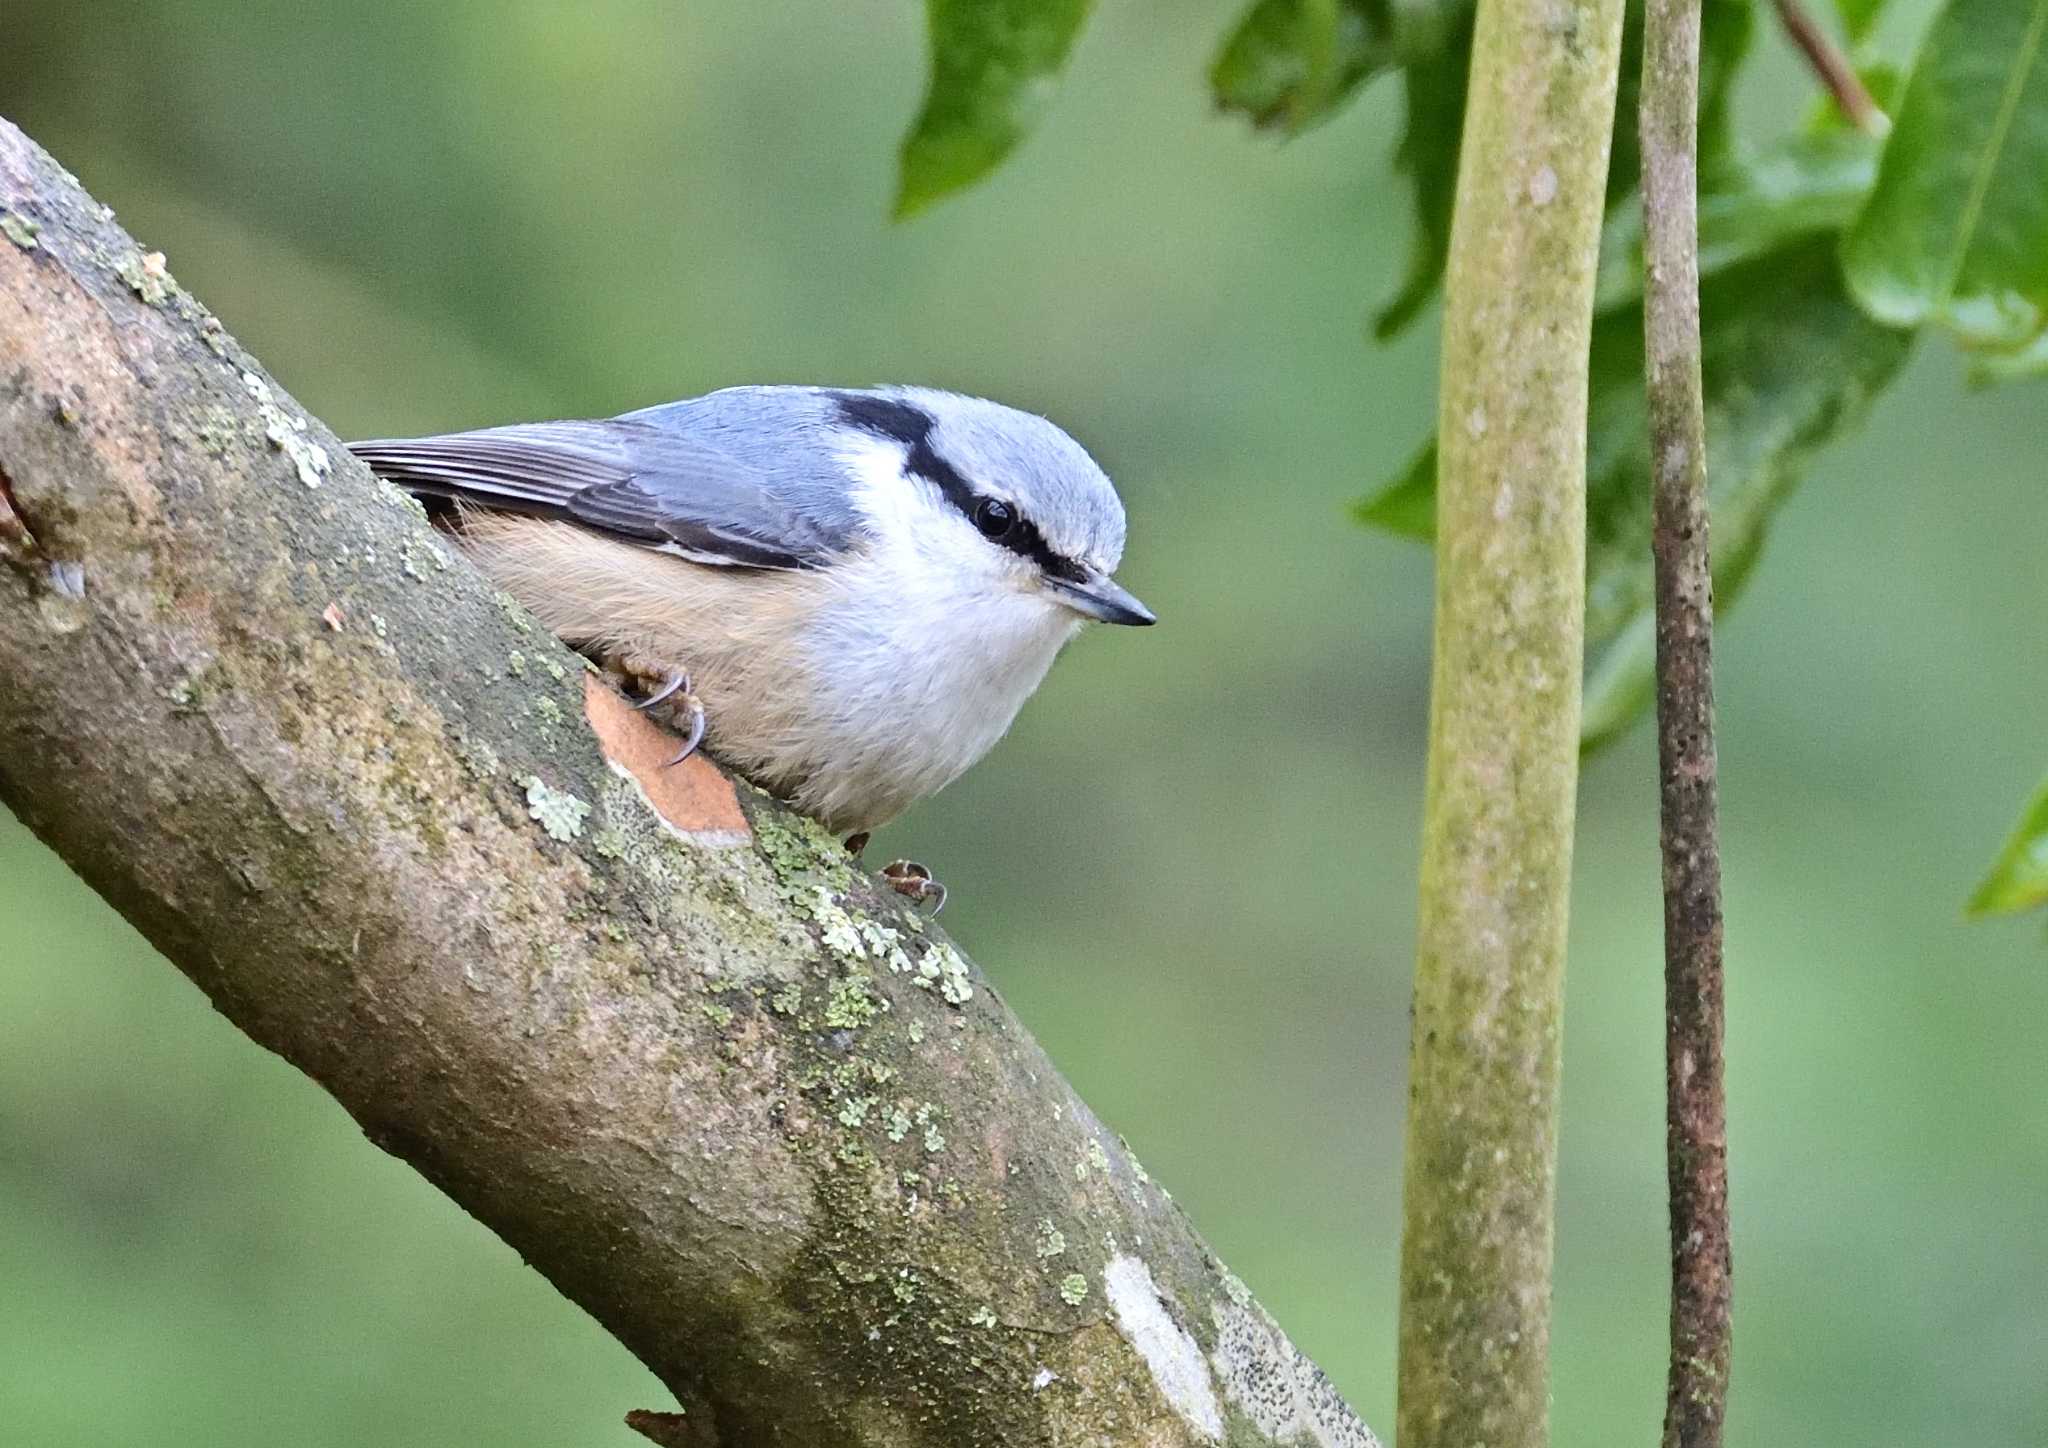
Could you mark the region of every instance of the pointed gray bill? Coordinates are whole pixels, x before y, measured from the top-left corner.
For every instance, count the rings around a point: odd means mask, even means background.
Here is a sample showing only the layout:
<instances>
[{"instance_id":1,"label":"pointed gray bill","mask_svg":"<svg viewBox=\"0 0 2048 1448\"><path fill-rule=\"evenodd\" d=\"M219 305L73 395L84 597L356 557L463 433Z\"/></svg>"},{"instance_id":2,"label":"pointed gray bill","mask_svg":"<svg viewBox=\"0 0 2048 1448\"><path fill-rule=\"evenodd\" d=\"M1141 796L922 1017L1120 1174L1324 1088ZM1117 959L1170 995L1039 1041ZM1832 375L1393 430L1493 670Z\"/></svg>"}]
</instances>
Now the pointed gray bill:
<instances>
[{"instance_id":1,"label":"pointed gray bill","mask_svg":"<svg viewBox=\"0 0 2048 1448\"><path fill-rule=\"evenodd\" d=\"M1112 624L1148 627L1156 622L1156 616L1132 594L1110 578L1090 570L1082 580L1072 580L1048 577L1047 584L1066 606L1087 617Z\"/></svg>"}]
</instances>

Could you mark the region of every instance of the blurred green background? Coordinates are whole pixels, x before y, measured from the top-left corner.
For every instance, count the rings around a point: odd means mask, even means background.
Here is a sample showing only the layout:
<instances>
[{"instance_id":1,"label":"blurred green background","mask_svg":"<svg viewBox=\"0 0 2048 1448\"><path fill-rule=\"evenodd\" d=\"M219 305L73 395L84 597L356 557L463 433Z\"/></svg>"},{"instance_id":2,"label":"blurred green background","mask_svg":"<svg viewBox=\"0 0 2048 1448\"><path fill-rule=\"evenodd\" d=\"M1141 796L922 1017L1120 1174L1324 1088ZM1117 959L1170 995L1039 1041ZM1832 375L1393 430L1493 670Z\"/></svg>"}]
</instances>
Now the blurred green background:
<instances>
[{"instance_id":1,"label":"blurred green background","mask_svg":"<svg viewBox=\"0 0 2048 1448\"><path fill-rule=\"evenodd\" d=\"M1120 482L1132 519L1126 576L1164 623L1084 638L989 761L876 843L935 864L955 891L946 919L1095 1105L1376 1427L1391 1429L1404 1047L1427 676L1428 553L1347 525L1342 507L1401 463L1431 423L1432 329L1383 350L1363 341L1365 314L1394 285L1409 229L1390 159L1399 87L1380 85L1335 124L1283 149L1208 114L1200 74L1237 0L1122 0L1101 7L1044 126L993 183L902 228L886 224L895 142L921 91L922 21L912 2L537 0L8 0L0 108L68 164L315 411L348 436L619 411L740 381L931 381L1046 411L1086 441ZM2048 758L2048 392L1967 392L1954 357L1927 344L1867 429L1823 458L1721 642L1738 1327L1732 1443L2048 1443L2048 949L2037 921L1964 926L1958 908ZM501 1244L366 1140L322 1093L250 1044L4 813L0 818L0 1443L32 1445L631 1445L622 1412L665 1402L652 1378ZM1554 1354L1559 1444L1646 1444L1661 1418L1665 1323L1659 948L1652 747L1642 730L1586 771L1570 975ZM1752 132L1798 112L1806 85L1774 33L1740 108Z\"/></svg>"}]
</instances>

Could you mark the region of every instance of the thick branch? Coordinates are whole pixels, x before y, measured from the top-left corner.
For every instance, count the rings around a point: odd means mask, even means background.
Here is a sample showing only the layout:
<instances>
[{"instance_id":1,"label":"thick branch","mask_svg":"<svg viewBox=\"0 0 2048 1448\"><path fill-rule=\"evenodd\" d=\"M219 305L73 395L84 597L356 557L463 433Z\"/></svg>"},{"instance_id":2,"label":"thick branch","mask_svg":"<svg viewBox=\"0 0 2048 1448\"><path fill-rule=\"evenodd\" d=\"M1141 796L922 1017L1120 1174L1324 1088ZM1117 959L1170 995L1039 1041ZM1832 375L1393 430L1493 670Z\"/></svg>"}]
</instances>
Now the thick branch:
<instances>
[{"instance_id":1,"label":"thick branch","mask_svg":"<svg viewBox=\"0 0 2048 1448\"><path fill-rule=\"evenodd\" d=\"M1584 471L1592 297L1620 49L1621 0L1482 1L1478 8L1446 289L1439 420L1436 618L1405 1179L1398 1429L1400 1448L1536 1448L1547 1439L1547 1371L1562 985L1577 773L1584 593Z\"/></svg>"},{"instance_id":2,"label":"thick branch","mask_svg":"<svg viewBox=\"0 0 2048 1448\"><path fill-rule=\"evenodd\" d=\"M1700 0L1647 0L1640 109L1645 233L1646 360L1653 477L1657 707L1661 792L1667 1031L1667 1149L1672 1267L1671 1346L1663 1443L1669 1448L1715 1448L1721 1441L1730 1363L1730 1264L1722 1055L1723 1023L1722 935L1711 648L1712 606L1698 278L1696 143L1701 13Z\"/></svg>"},{"instance_id":3,"label":"thick branch","mask_svg":"<svg viewBox=\"0 0 2048 1448\"><path fill-rule=\"evenodd\" d=\"M409 502L365 473L51 160L0 121L0 506L18 521L0 540L0 797L253 1037L322 1081L380 1146L413 1164L594 1315L676 1392L688 1416L649 1425L672 1441L722 1445L1161 1444L1374 1441L1059 1076L979 974L815 829L712 769L659 771L663 740L439 542Z\"/></svg>"}]
</instances>

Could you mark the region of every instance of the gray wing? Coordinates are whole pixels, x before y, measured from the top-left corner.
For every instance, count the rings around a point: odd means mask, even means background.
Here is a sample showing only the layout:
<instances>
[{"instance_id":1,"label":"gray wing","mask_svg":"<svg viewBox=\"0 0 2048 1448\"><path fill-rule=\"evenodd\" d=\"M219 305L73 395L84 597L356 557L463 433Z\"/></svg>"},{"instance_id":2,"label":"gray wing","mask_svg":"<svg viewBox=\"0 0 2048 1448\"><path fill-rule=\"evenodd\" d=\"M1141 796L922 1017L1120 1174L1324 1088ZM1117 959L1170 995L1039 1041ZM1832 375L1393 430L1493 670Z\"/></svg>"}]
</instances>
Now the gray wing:
<instances>
[{"instance_id":1,"label":"gray wing","mask_svg":"<svg viewBox=\"0 0 2048 1448\"><path fill-rule=\"evenodd\" d=\"M707 438L682 429L672 408L614 419L526 424L424 438L354 442L348 447L379 475L419 496L567 521L646 547L710 565L789 569L819 565L848 547L856 523L847 509L811 505L829 491L830 458L812 437L783 436L779 453L815 461L809 474L774 468L766 451L725 446L714 428Z\"/></svg>"}]
</instances>

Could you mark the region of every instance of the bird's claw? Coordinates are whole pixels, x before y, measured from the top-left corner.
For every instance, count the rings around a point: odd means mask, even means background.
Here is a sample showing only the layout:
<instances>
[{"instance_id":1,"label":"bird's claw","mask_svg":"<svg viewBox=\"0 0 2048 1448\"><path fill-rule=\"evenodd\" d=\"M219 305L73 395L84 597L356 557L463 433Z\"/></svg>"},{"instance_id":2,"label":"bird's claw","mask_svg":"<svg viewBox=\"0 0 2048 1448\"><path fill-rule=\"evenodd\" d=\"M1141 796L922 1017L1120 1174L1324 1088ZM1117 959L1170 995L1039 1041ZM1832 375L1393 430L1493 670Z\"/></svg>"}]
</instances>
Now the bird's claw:
<instances>
[{"instance_id":1,"label":"bird's claw","mask_svg":"<svg viewBox=\"0 0 2048 1448\"><path fill-rule=\"evenodd\" d=\"M654 693L634 703L632 707L640 711L644 711L662 703L679 692L688 692L690 680L687 670L675 670Z\"/></svg>"},{"instance_id":2,"label":"bird's claw","mask_svg":"<svg viewBox=\"0 0 2048 1448\"><path fill-rule=\"evenodd\" d=\"M933 902L931 912L934 916L943 909L948 893L946 887L934 877L928 868L914 861L898 860L887 865L880 872L881 879L894 890L919 904L929 901Z\"/></svg>"},{"instance_id":3,"label":"bird's claw","mask_svg":"<svg viewBox=\"0 0 2048 1448\"><path fill-rule=\"evenodd\" d=\"M696 752L706 733L707 719L704 707L691 690L690 673L684 669L673 670L664 677L651 670L643 671L629 662L622 670L631 678L662 680L652 693L635 701L632 706L636 710L647 711L674 700L671 708L683 712L688 720L685 741L681 749L664 767L671 767L681 764Z\"/></svg>"},{"instance_id":4,"label":"bird's claw","mask_svg":"<svg viewBox=\"0 0 2048 1448\"><path fill-rule=\"evenodd\" d=\"M668 768L681 764L696 751L706 732L707 720L703 705L694 695L685 694L685 705L688 712L689 728L684 742L679 752L667 762Z\"/></svg>"}]
</instances>

